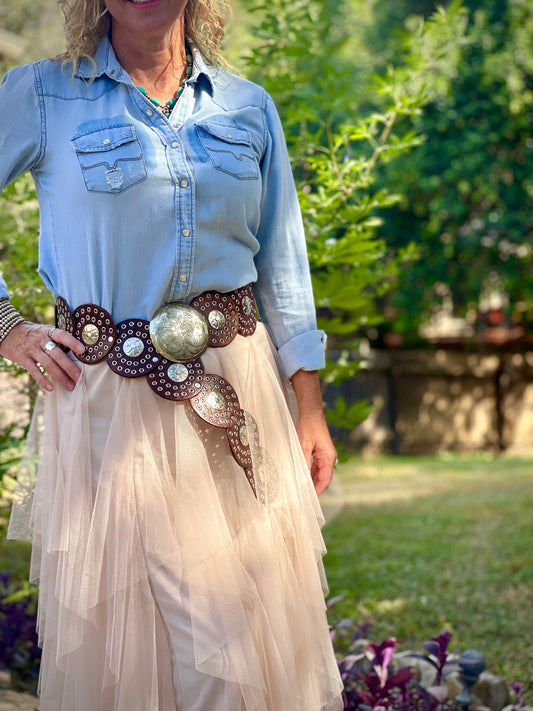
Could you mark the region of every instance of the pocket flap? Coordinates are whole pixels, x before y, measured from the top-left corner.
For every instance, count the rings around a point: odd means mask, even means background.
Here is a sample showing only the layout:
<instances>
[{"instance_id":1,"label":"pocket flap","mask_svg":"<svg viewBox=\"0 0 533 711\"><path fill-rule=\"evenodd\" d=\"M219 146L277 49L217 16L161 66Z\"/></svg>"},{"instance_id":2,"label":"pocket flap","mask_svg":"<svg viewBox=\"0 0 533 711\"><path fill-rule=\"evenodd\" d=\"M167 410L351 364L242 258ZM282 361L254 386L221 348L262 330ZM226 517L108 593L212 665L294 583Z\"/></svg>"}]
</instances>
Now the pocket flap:
<instances>
[{"instance_id":1,"label":"pocket flap","mask_svg":"<svg viewBox=\"0 0 533 711\"><path fill-rule=\"evenodd\" d=\"M77 153L91 153L110 150L127 143L137 140L136 132L134 125L127 125L111 126L104 128L91 131L87 133L77 135L71 140Z\"/></svg>"},{"instance_id":2,"label":"pocket flap","mask_svg":"<svg viewBox=\"0 0 533 711\"><path fill-rule=\"evenodd\" d=\"M228 143L251 146L250 137L248 131L239 127L234 124L222 124L205 121L197 124L198 128L218 139Z\"/></svg>"}]
</instances>

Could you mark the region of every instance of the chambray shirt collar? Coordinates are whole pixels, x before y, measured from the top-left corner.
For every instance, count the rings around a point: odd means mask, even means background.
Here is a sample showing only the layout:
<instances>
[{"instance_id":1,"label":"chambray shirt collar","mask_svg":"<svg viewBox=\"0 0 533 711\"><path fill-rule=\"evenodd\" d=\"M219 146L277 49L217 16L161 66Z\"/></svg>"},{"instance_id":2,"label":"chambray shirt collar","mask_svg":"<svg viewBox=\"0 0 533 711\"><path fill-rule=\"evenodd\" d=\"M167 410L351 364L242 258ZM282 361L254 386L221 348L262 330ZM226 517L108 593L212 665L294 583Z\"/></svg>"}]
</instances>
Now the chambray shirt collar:
<instances>
[{"instance_id":1,"label":"chambray shirt collar","mask_svg":"<svg viewBox=\"0 0 533 711\"><path fill-rule=\"evenodd\" d=\"M96 72L93 65L88 58L81 59L76 73L81 77L87 80L105 75L116 81L122 81L128 83L132 83L130 78L118 61L109 38L106 36L100 40L93 58L96 64ZM199 83L205 78L208 88L212 94L214 85L214 80L212 74L216 73L217 69L207 64L198 50L194 48L193 53L194 60L193 73L189 82L194 83Z\"/></svg>"}]
</instances>

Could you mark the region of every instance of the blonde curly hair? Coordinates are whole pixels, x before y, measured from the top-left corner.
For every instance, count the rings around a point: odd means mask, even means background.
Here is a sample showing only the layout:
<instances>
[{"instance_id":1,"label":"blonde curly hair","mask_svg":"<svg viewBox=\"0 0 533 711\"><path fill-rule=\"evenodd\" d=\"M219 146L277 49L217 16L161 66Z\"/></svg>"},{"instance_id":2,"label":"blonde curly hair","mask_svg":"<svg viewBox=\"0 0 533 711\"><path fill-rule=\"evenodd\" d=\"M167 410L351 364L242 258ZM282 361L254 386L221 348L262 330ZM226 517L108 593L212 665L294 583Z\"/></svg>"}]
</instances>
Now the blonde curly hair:
<instances>
[{"instance_id":1,"label":"blonde curly hair","mask_svg":"<svg viewBox=\"0 0 533 711\"><path fill-rule=\"evenodd\" d=\"M108 34L110 26L110 17L103 0L57 0L64 16L64 29L66 40L66 51L58 59L72 63L74 72L80 59L88 58L91 62L99 41ZM224 26L228 0L188 0L185 11L185 35L190 43L197 48L207 61L214 64L227 64L221 53L220 46L224 36Z\"/></svg>"}]
</instances>

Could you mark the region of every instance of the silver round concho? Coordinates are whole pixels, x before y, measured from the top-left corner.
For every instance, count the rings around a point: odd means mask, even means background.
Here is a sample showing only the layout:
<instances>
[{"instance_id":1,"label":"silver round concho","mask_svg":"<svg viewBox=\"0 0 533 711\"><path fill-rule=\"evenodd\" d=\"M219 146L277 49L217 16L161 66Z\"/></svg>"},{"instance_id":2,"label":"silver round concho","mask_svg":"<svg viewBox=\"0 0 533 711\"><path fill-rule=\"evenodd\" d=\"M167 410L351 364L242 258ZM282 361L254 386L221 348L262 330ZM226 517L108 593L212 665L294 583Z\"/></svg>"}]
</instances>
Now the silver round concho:
<instances>
[{"instance_id":1,"label":"silver round concho","mask_svg":"<svg viewBox=\"0 0 533 711\"><path fill-rule=\"evenodd\" d=\"M224 327L226 323L226 319L222 311L216 309L208 313L208 319L209 323L212 327L216 329L220 329Z\"/></svg>"},{"instance_id":2,"label":"silver round concho","mask_svg":"<svg viewBox=\"0 0 533 711\"><path fill-rule=\"evenodd\" d=\"M189 376L189 372L188 367L181 363L173 363L167 370L167 375L173 382L180 383L184 382Z\"/></svg>"},{"instance_id":3,"label":"silver round concho","mask_svg":"<svg viewBox=\"0 0 533 711\"><path fill-rule=\"evenodd\" d=\"M192 361L185 364L177 363L162 359L162 361L155 370L148 374L147 378L148 384L153 391L159 396L165 399L175 401L188 400L201 391L204 377L204 369L201 360Z\"/></svg>"},{"instance_id":4,"label":"silver round concho","mask_svg":"<svg viewBox=\"0 0 533 711\"><path fill-rule=\"evenodd\" d=\"M117 325L117 337L115 346L107 357L107 363L112 370L123 377L134 378L144 376L153 371L162 360L162 356L156 352L149 336L148 321L141 319L127 319Z\"/></svg>"},{"instance_id":5,"label":"silver round concho","mask_svg":"<svg viewBox=\"0 0 533 711\"><path fill-rule=\"evenodd\" d=\"M249 445L248 431L247 428L246 423L239 428L239 438L241 445L245 447Z\"/></svg>"},{"instance_id":6,"label":"silver round concho","mask_svg":"<svg viewBox=\"0 0 533 711\"><path fill-rule=\"evenodd\" d=\"M252 467L252 457L249 442L248 432L246 422L244 417L244 413L241 409L241 417L235 425L227 429L226 432L232 454L239 465L246 469Z\"/></svg>"},{"instance_id":7,"label":"silver round concho","mask_svg":"<svg viewBox=\"0 0 533 711\"><path fill-rule=\"evenodd\" d=\"M56 302L55 310L56 312L56 326L62 330L64 330L72 334L75 332L75 324L73 316L66 301L62 297L58 296ZM63 345L62 349L66 349Z\"/></svg>"},{"instance_id":8,"label":"silver round concho","mask_svg":"<svg viewBox=\"0 0 533 711\"><path fill-rule=\"evenodd\" d=\"M249 316L252 312L253 303L251 298L247 295L245 295L242 299L241 303L243 311L245 316Z\"/></svg>"},{"instance_id":9,"label":"silver round concho","mask_svg":"<svg viewBox=\"0 0 533 711\"><path fill-rule=\"evenodd\" d=\"M240 420L241 412L237 394L231 385L223 378L214 374L205 374L201 390L190 401L191 405L195 412L204 420L214 426L226 429L234 426Z\"/></svg>"},{"instance_id":10,"label":"silver round concho","mask_svg":"<svg viewBox=\"0 0 533 711\"><path fill-rule=\"evenodd\" d=\"M143 353L144 349L144 345L141 339L133 336L126 339L122 345L123 350L126 356L130 357L138 357Z\"/></svg>"},{"instance_id":11,"label":"silver round concho","mask_svg":"<svg viewBox=\"0 0 533 711\"><path fill-rule=\"evenodd\" d=\"M209 329L207 319L195 309L183 303L173 302L160 307L155 313L150 323L150 337L156 350L170 361L181 363L187 363L200 357L206 350L209 339Z\"/></svg>"},{"instance_id":12,"label":"silver round concho","mask_svg":"<svg viewBox=\"0 0 533 711\"><path fill-rule=\"evenodd\" d=\"M97 343L100 337L100 333L98 328L93 324L88 324L83 327L81 334L81 340L87 345L93 345Z\"/></svg>"}]
</instances>

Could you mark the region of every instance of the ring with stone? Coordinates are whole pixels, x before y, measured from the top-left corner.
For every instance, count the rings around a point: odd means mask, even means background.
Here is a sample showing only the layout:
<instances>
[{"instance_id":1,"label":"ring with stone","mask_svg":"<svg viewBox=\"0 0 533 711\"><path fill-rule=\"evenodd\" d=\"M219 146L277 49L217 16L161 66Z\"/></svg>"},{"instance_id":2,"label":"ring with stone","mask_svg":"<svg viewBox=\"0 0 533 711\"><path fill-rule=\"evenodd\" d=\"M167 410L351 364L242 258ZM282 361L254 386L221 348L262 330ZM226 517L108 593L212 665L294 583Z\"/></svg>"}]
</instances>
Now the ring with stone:
<instances>
[{"instance_id":1,"label":"ring with stone","mask_svg":"<svg viewBox=\"0 0 533 711\"><path fill-rule=\"evenodd\" d=\"M49 332L48 335L52 342L54 340L53 335L55 331L57 328L56 327L52 327Z\"/></svg>"},{"instance_id":2,"label":"ring with stone","mask_svg":"<svg viewBox=\"0 0 533 711\"><path fill-rule=\"evenodd\" d=\"M56 348L57 344L52 341L48 341L45 345L43 349L46 354L49 355L54 348Z\"/></svg>"}]
</instances>

